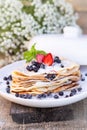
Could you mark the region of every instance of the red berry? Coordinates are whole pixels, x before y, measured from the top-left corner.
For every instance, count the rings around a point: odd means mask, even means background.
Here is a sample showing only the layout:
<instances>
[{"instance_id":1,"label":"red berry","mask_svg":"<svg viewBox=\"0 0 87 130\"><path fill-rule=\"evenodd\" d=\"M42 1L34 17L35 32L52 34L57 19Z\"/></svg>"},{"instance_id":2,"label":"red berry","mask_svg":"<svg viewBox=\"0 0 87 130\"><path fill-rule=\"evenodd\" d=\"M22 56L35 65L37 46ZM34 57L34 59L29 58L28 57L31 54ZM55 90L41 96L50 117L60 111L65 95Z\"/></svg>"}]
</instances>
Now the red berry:
<instances>
[{"instance_id":1,"label":"red berry","mask_svg":"<svg viewBox=\"0 0 87 130\"><path fill-rule=\"evenodd\" d=\"M44 57L44 55L42 54L37 54L36 59L38 63L42 63L42 61Z\"/></svg>"},{"instance_id":2,"label":"red berry","mask_svg":"<svg viewBox=\"0 0 87 130\"><path fill-rule=\"evenodd\" d=\"M45 55L42 61L43 61L43 63L49 66L51 66L53 63L53 57L51 53L47 53L49 54Z\"/></svg>"}]
</instances>

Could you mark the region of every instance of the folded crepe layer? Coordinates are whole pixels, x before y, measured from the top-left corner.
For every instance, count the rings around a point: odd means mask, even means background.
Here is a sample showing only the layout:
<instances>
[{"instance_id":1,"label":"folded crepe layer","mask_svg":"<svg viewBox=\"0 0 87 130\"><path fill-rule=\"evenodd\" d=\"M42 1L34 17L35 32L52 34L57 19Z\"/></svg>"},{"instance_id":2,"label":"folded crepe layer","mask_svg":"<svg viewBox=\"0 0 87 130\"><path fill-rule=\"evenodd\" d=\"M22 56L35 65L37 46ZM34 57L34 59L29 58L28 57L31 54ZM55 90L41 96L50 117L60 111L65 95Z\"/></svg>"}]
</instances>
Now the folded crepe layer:
<instances>
[{"instance_id":1,"label":"folded crepe layer","mask_svg":"<svg viewBox=\"0 0 87 130\"><path fill-rule=\"evenodd\" d=\"M14 71L12 73L12 79L11 88L11 92L16 93L20 93L22 94L27 93L36 95L38 94L52 92L57 92L69 89L79 85L78 82L80 79L81 74L80 72L79 65L72 62L71 62L70 66L62 68L61 67L58 71L47 73L40 73L36 72L38 73L33 72L33 74L28 72L29 73L18 71L20 70ZM52 80L51 80L46 77L48 74L52 74L54 73L56 75L54 79Z\"/></svg>"},{"instance_id":2,"label":"folded crepe layer","mask_svg":"<svg viewBox=\"0 0 87 130\"><path fill-rule=\"evenodd\" d=\"M78 87L80 85L76 83L74 83L70 84L61 86L58 88L52 90L48 90L48 92L46 88L41 88L39 89L35 88L37 89L32 89L32 91L26 91L22 90L24 91L19 90L15 91L16 90L11 91L14 93L25 94L31 94L35 95L45 93L53 92L53 93L62 91L66 90L71 89L74 87Z\"/></svg>"},{"instance_id":3,"label":"folded crepe layer","mask_svg":"<svg viewBox=\"0 0 87 130\"><path fill-rule=\"evenodd\" d=\"M75 76L69 76L67 77L62 78L59 80L57 80L53 82L54 81L50 82L36 82L38 81L34 82L23 82L25 83L21 82L23 83L19 82L13 82L11 87L11 91L14 92L20 92L25 91L30 92L28 91L33 91L34 94L34 90L35 91L38 90L36 91L41 91L41 94L43 92L47 92L51 91L55 92L53 91L55 90L59 91L61 89L57 89L61 87L61 86L65 86L66 85L67 86L69 83L69 86L72 85L73 81L76 85L79 79L79 77ZM65 87L63 87L65 88L67 87Z\"/></svg>"}]
</instances>

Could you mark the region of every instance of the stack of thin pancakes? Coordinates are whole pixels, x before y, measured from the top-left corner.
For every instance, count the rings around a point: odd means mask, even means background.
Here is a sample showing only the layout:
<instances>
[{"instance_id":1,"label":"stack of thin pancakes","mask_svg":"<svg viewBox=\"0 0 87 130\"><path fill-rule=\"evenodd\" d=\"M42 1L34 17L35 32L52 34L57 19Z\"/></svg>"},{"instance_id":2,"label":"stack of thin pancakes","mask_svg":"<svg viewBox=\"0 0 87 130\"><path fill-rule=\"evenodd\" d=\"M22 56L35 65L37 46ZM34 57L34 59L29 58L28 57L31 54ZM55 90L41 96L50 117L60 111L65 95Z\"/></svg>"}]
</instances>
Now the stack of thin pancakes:
<instances>
[{"instance_id":1,"label":"stack of thin pancakes","mask_svg":"<svg viewBox=\"0 0 87 130\"><path fill-rule=\"evenodd\" d=\"M70 64L70 65L67 66L62 68L58 69L58 71L55 71L47 73L45 72L46 73L41 73L35 72L32 74L28 73L30 72L26 73L22 72L17 70L18 71L14 71L13 70L12 75L11 92L15 93L24 94L30 94L35 95L45 93L53 92L53 93L57 92L62 91L76 87L80 84L79 83L78 80L79 82L81 75L80 70L80 66L77 64L70 61L69 60ZM53 79L48 78L46 78L50 76L53 76ZM34 74L35 73L35 76Z\"/></svg>"}]
</instances>

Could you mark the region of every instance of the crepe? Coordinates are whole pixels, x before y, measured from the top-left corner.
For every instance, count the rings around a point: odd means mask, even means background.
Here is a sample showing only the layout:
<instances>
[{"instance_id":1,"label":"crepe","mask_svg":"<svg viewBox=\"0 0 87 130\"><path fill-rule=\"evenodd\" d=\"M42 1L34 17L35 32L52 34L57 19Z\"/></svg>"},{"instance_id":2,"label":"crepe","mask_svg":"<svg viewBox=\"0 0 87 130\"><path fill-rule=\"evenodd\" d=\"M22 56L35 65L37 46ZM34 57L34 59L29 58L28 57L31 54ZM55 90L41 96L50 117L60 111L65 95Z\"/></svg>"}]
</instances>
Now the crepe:
<instances>
[{"instance_id":1,"label":"crepe","mask_svg":"<svg viewBox=\"0 0 87 130\"><path fill-rule=\"evenodd\" d=\"M62 91L75 87L77 87L79 84L78 80L79 82L81 75L80 70L80 66L77 64L73 62L66 59L61 59L62 62L64 66L62 69L59 65L57 70L57 66L56 65L56 70L53 64L52 69L50 65L51 70L50 68L50 71L48 68L43 71L38 72L34 72L24 71L16 70L12 72L12 79L11 88L11 92L14 93L26 94L26 93L34 95L45 93L53 92L54 93L61 91ZM55 77L52 80L48 77L50 77L53 76ZM21 69L24 70L25 70L25 66L24 68Z\"/></svg>"}]
</instances>

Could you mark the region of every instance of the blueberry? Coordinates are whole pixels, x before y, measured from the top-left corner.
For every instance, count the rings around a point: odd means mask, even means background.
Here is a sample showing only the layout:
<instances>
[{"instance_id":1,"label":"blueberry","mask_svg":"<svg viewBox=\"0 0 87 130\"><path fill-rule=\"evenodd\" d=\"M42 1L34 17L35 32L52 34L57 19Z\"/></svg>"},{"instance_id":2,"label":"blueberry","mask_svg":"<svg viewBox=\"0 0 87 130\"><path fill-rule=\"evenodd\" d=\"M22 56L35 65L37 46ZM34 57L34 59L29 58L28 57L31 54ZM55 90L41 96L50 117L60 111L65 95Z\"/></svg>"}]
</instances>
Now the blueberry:
<instances>
[{"instance_id":1,"label":"blueberry","mask_svg":"<svg viewBox=\"0 0 87 130\"><path fill-rule=\"evenodd\" d=\"M33 71L35 69L33 68L37 66L31 65L29 66L28 66L25 68L29 71Z\"/></svg>"},{"instance_id":2,"label":"blueberry","mask_svg":"<svg viewBox=\"0 0 87 130\"><path fill-rule=\"evenodd\" d=\"M81 81L85 81L85 78L83 77L82 76Z\"/></svg>"},{"instance_id":3,"label":"blueberry","mask_svg":"<svg viewBox=\"0 0 87 130\"><path fill-rule=\"evenodd\" d=\"M40 68L45 69L45 65L43 63L42 65L41 63Z\"/></svg>"},{"instance_id":4,"label":"blueberry","mask_svg":"<svg viewBox=\"0 0 87 130\"><path fill-rule=\"evenodd\" d=\"M31 66L33 65L29 66L28 70L31 71L33 70L33 66Z\"/></svg>"},{"instance_id":5,"label":"blueberry","mask_svg":"<svg viewBox=\"0 0 87 130\"><path fill-rule=\"evenodd\" d=\"M87 76L87 73L85 73L85 76Z\"/></svg>"},{"instance_id":6,"label":"blueberry","mask_svg":"<svg viewBox=\"0 0 87 130\"><path fill-rule=\"evenodd\" d=\"M54 80L52 79L56 78L56 74L52 74L51 76L51 80Z\"/></svg>"},{"instance_id":7,"label":"blueberry","mask_svg":"<svg viewBox=\"0 0 87 130\"><path fill-rule=\"evenodd\" d=\"M11 82L12 78L12 75L9 75L8 77L8 81L9 79Z\"/></svg>"},{"instance_id":8,"label":"blueberry","mask_svg":"<svg viewBox=\"0 0 87 130\"><path fill-rule=\"evenodd\" d=\"M22 97L25 95L21 94L19 96L20 98L24 98Z\"/></svg>"},{"instance_id":9,"label":"blueberry","mask_svg":"<svg viewBox=\"0 0 87 130\"><path fill-rule=\"evenodd\" d=\"M8 77L4 77L3 80L8 80Z\"/></svg>"},{"instance_id":10,"label":"blueberry","mask_svg":"<svg viewBox=\"0 0 87 130\"><path fill-rule=\"evenodd\" d=\"M40 98L46 98L47 95L45 93L37 95L37 99L38 98L42 99Z\"/></svg>"},{"instance_id":11,"label":"blueberry","mask_svg":"<svg viewBox=\"0 0 87 130\"><path fill-rule=\"evenodd\" d=\"M28 99L31 99L32 97L32 95L30 94L28 94Z\"/></svg>"},{"instance_id":12,"label":"blueberry","mask_svg":"<svg viewBox=\"0 0 87 130\"><path fill-rule=\"evenodd\" d=\"M29 72L30 70L29 71L30 67L30 66L27 66L26 68Z\"/></svg>"},{"instance_id":13,"label":"blueberry","mask_svg":"<svg viewBox=\"0 0 87 130\"><path fill-rule=\"evenodd\" d=\"M61 90L59 93L60 96L63 96L64 94L63 90L62 92Z\"/></svg>"},{"instance_id":14,"label":"blueberry","mask_svg":"<svg viewBox=\"0 0 87 130\"><path fill-rule=\"evenodd\" d=\"M59 66L62 68L64 68L64 65L62 64Z\"/></svg>"},{"instance_id":15,"label":"blueberry","mask_svg":"<svg viewBox=\"0 0 87 130\"><path fill-rule=\"evenodd\" d=\"M8 81L5 83L8 85L11 83Z\"/></svg>"},{"instance_id":16,"label":"blueberry","mask_svg":"<svg viewBox=\"0 0 87 130\"><path fill-rule=\"evenodd\" d=\"M70 97L75 95L74 94L74 93L71 92L70 95Z\"/></svg>"},{"instance_id":17,"label":"blueberry","mask_svg":"<svg viewBox=\"0 0 87 130\"><path fill-rule=\"evenodd\" d=\"M53 93L49 92L48 91L47 96L51 96L52 94Z\"/></svg>"},{"instance_id":18,"label":"blueberry","mask_svg":"<svg viewBox=\"0 0 87 130\"><path fill-rule=\"evenodd\" d=\"M44 77L50 80L53 80L56 76L56 74L48 74Z\"/></svg>"},{"instance_id":19,"label":"blueberry","mask_svg":"<svg viewBox=\"0 0 87 130\"><path fill-rule=\"evenodd\" d=\"M36 65L38 68L39 69L41 65L42 64L37 62L37 65Z\"/></svg>"},{"instance_id":20,"label":"blueberry","mask_svg":"<svg viewBox=\"0 0 87 130\"><path fill-rule=\"evenodd\" d=\"M73 89L72 88L71 93L76 94L77 90L76 92L76 89Z\"/></svg>"},{"instance_id":21,"label":"blueberry","mask_svg":"<svg viewBox=\"0 0 87 130\"><path fill-rule=\"evenodd\" d=\"M19 93L15 93L15 96L18 97L19 97Z\"/></svg>"},{"instance_id":22,"label":"blueberry","mask_svg":"<svg viewBox=\"0 0 87 130\"><path fill-rule=\"evenodd\" d=\"M59 97L56 93L54 96L55 99L58 99Z\"/></svg>"},{"instance_id":23,"label":"blueberry","mask_svg":"<svg viewBox=\"0 0 87 130\"><path fill-rule=\"evenodd\" d=\"M9 84L7 87L10 88Z\"/></svg>"},{"instance_id":24,"label":"blueberry","mask_svg":"<svg viewBox=\"0 0 87 130\"><path fill-rule=\"evenodd\" d=\"M70 95L66 95L65 98L68 98L69 96Z\"/></svg>"},{"instance_id":25,"label":"blueberry","mask_svg":"<svg viewBox=\"0 0 87 130\"><path fill-rule=\"evenodd\" d=\"M34 66L33 65L33 70L34 72L38 72L38 67Z\"/></svg>"},{"instance_id":26,"label":"blueberry","mask_svg":"<svg viewBox=\"0 0 87 130\"><path fill-rule=\"evenodd\" d=\"M46 98L47 95L45 93L41 95L43 96L41 97Z\"/></svg>"},{"instance_id":27,"label":"blueberry","mask_svg":"<svg viewBox=\"0 0 87 130\"><path fill-rule=\"evenodd\" d=\"M40 63L36 62L37 61L32 61L32 65L36 66L36 67L40 68Z\"/></svg>"},{"instance_id":28,"label":"blueberry","mask_svg":"<svg viewBox=\"0 0 87 130\"><path fill-rule=\"evenodd\" d=\"M22 94L23 98L26 98L26 94Z\"/></svg>"},{"instance_id":29,"label":"blueberry","mask_svg":"<svg viewBox=\"0 0 87 130\"><path fill-rule=\"evenodd\" d=\"M26 99L28 98L28 94L23 94L23 98Z\"/></svg>"},{"instance_id":30,"label":"blueberry","mask_svg":"<svg viewBox=\"0 0 87 130\"><path fill-rule=\"evenodd\" d=\"M8 93L10 93L10 88L8 86L6 89L7 94Z\"/></svg>"},{"instance_id":31,"label":"blueberry","mask_svg":"<svg viewBox=\"0 0 87 130\"><path fill-rule=\"evenodd\" d=\"M79 88L76 89L80 92L82 89L80 86Z\"/></svg>"},{"instance_id":32,"label":"blueberry","mask_svg":"<svg viewBox=\"0 0 87 130\"><path fill-rule=\"evenodd\" d=\"M54 62L59 63L61 63L61 61L57 55L54 59Z\"/></svg>"},{"instance_id":33,"label":"blueberry","mask_svg":"<svg viewBox=\"0 0 87 130\"><path fill-rule=\"evenodd\" d=\"M45 77L45 78L49 79L50 75L51 74L47 74Z\"/></svg>"},{"instance_id":34,"label":"blueberry","mask_svg":"<svg viewBox=\"0 0 87 130\"><path fill-rule=\"evenodd\" d=\"M37 66L37 62L36 61L32 61L32 65L33 65Z\"/></svg>"},{"instance_id":35,"label":"blueberry","mask_svg":"<svg viewBox=\"0 0 87 130\"><path fill-rule=\"evenodd\" d=\"M42 94L38 94L37 97L37 98L41 99L42 98Z\"/></svg>"}]
</instances>

